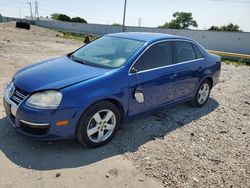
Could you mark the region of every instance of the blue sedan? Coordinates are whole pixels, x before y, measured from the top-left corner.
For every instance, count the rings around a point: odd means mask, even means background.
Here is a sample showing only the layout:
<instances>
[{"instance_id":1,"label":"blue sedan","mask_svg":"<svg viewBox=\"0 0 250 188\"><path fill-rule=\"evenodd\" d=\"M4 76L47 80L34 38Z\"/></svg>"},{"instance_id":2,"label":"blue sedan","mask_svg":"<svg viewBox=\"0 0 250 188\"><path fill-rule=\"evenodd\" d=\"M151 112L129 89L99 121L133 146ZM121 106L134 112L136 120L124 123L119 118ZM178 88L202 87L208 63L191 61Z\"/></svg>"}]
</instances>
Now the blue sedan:
<instances>
[{"instance_id":1,"label":"blue sedan","mask_svg":"<svg viewBox=\"0 0 250 188\"><path fill-rule=\"evenodd\" d=\"M219 56L209 54L201 45L190 39L178 36L153 33L117 33L104 36L88 44L65 56L48 60L27 66L18 71L6 88L4 94L4 107L11 124L20 132L33 138L44 140L75 138L82 144L92 147L104 145L111 140L124 119L172 105L185 102L189 102L197 107L203 106L209 98L211 89L218 82L221 66L221 60Z\"/></svg>"}]
</instances>

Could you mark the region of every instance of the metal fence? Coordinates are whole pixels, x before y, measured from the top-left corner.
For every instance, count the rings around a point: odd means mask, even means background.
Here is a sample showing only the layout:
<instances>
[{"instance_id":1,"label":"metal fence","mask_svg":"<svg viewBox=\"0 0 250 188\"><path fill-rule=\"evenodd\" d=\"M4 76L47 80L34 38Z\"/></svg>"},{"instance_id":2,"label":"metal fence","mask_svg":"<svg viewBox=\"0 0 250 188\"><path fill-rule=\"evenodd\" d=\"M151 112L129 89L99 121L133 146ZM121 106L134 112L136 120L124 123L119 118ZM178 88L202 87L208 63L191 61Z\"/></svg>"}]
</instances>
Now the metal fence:
<instances>
[{"instance_id":1,"label":"metal fence","mask_svg":"<svg viewBox=\"0 0 250 188\"><path fill-rule=\"evenodd\" d=\"M5 17L0 14L0 23L8 22L12 22L15 21L13 22L20 21L30 23L32 23L31 20L17 18L9 17Z\"/></svg>"},{"instance_id":2,"label":"metal fence","mask_svg":"<svg viewBox=\"0 0 250 188\"><path fill-rule=\"evenodd\" d=\"M240 32L221 32L198 30L187 30L165 29L156 28L136 27L130 27L126 27L126 31L131 32L154 32L171 34L185 36L193 39L203 45L206 49L222 51L246 54L250 54L250 33ZM94 24L85 24L55 21L42 20L38 20L34 23L39 26L49 28L57 29L65 31L74 32L81 32L85 33L101 35L118 32L122 32L122 26L117 26Z\"/></svg>"},{"instance_id":3,"label":"metal fence","mask_svg":"<svg viewBox=\"0 0 250 188\"><path fill-rule=\"evenodd\" d=\"M250 55L250 33L246 32L222 32L199 30L187 30L165 29L156 28L140 27L133 27L127 26L125 31L132 32L154 32L171 34L185 36L191 38L195 40L201 44L207 49L220 51L237 53L246 54ZM122 32L122 26L116 26L96 24L86 24L67 22L48 20L36 20L35 25L51 29L56 29L64 31L73 32L93 34L98 35L102 35L110 33ZM2 17L2 22L11 21L16 21L21 19L14 18Z\"/></svg>"}]
</instances>

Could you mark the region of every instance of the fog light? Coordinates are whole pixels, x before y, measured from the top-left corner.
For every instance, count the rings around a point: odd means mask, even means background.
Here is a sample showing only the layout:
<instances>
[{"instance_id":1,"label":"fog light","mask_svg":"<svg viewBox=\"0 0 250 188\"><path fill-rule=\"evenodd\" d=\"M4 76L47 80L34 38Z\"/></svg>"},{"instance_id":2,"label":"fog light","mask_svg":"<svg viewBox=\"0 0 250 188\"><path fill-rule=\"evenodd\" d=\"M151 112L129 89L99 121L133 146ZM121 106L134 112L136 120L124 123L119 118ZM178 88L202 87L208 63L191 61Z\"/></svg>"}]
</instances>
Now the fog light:
<instances>
[{"instance_id":1,"label":"fog light","mask_svg":"<svg viewBox=\"0 0 250 188\"><path fill-rule=\"evenodd\" d=\"M63 120L65 121L58 121L56 122L56 126L65 126L69 124L69 121L67 120Z\"/></svg>"}]
</instances>

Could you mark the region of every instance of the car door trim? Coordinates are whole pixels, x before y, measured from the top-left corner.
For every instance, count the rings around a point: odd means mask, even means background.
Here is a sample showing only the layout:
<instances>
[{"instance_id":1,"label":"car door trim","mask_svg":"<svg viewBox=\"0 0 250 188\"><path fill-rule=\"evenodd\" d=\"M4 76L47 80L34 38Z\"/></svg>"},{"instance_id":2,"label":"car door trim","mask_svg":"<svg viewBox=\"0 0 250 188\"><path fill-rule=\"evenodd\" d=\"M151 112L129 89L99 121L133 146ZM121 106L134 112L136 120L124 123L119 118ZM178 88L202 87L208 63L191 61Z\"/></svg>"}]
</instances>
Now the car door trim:
<instances>
[{"instance_id":1,"label":"car door trim","mask_svg":"<svg viewBox=\"0 0 250 188\"><path fill-rule=\"evenodd\" d=\"M204 57L204 53L202 49L201 49L199 45L193 41L186 39L167 39L163 40L157 41L151 44L145 49L144 50L136 59L130 67L128 73L129 77L130 75L134 75L135 73L132 73L130 72L132 68L134 65L143 54L152 46L159 43L164 42L171 42L178 41L189 42L197 46L201 52L203 56L202 58L194 59L195 60L186 61L178 63L174 63L170 65L163 66L150 69L140 71L139 70L136 74L147 72L155 70L162 69L168 67L176 66L177 65L189 63L200 60L205 59Z\"/></svg>"}]
</instances>

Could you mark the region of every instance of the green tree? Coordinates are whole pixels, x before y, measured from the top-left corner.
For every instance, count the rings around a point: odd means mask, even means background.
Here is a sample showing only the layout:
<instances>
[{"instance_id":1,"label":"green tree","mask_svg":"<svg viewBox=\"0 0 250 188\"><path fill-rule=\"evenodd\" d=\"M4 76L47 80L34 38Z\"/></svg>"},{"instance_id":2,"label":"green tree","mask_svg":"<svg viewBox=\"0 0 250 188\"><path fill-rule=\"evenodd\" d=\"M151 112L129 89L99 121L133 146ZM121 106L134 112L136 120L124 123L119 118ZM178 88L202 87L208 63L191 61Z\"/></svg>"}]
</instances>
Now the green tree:
<instances>
[{"instance_id":1,"label":"green tree","mask_svg":"<svg viewBox=\"0 0 250 188\"><path fill-rule=\"evenodd\" d=\"M212 26L207 30L212 31L227 31L235 32L239 32L243 31L239 29L241 28L237 25L232 23L227 24L229 25L224 25L219 27L217 26Z\"/></svg>"},{"instance_id":2,"label":"green tree","mask_svg":"<svg viewBox=\"0 0 250 188\"><path fill-rule=\"evenodd\" d=\"M228 25L220 27L222 28L222 31L234 31L238 32L241 31L239 26L235 24L235 25L231 23L228 24Z\"/></svg>"},{"instance_id":3,"label":"green tree","mask_svg":"<svg viewBox=\"0 0 250 188\"><path fill-rule=\"evenodd\" d=\"M55 14L51 14L51 18L55 20L70 22L82 23L86 23L88 22L84 19L79 17L75 17L71 18L70 16L64 14L58 13L53 13Z\"/></svg>"},{"instance_id":4,"label":"green tree","mask_svg":"<svg viewBox=\"0 0 250 188\"><path fill-rule=\"evenodd\" d=\"M57 20L62 21L71 22L71 18L68 16L64 14L60 14L59 13L58 18Z\"/></svg>"},{"instance_id":5,"label":"green tree","mask_svg":"<svg viewBox=\"0 0 250 188\"><path fill-rule=\"evenodd\" d=\"M123 26L121 24L117 23L114 23L110 25L114 26Z\"/></svg>"},{"instance_id":6,"label":"green tree","mask_svg":"<svg viewBox=\"0 0 250 188\"><path fill-rule=\"evenodd\" d=\"M217 26L212 26L207 30L212 31L221 31L221 28Z\"/></svg>"},{"instance_id":7,"label":"green tree","mask_svg":"<svg viewBox=\"0 0 250 188\"><path fill-rule=\"evenodd\" d=\"M191 12L175 12L173 15L174 19L173 19L169 22L167 22L163 25L158 27L161 28L178 29L187 29L191 27L198 27L198 26L197 22L193 19L192 14Z\"/></svg>"},{"instance_id":8,"label":"green tree","mask_svg":"<svg viewBox=\"0 0 250 188\"><path fill-rule=\"evenodd\" d=\"M79 17L73 17L71 20L71 22L83 23L87 23L88 22L84 19Z\"/></svg>"},{"instance_id":9,"label":"green tree","mask_svg":"<svg viewBox=\"0 0 250 188\"><path fill-rule=\"evenodd\" d=\"M51 14L51 18L54 20L58 20L58 15L59 17L60 13L53 13L55 14Z\"/></svg>"}]
</instances>

